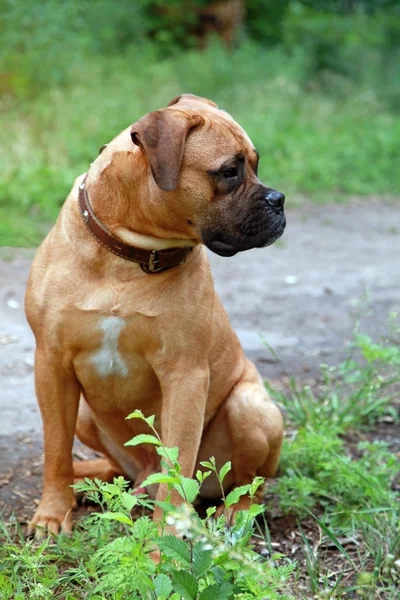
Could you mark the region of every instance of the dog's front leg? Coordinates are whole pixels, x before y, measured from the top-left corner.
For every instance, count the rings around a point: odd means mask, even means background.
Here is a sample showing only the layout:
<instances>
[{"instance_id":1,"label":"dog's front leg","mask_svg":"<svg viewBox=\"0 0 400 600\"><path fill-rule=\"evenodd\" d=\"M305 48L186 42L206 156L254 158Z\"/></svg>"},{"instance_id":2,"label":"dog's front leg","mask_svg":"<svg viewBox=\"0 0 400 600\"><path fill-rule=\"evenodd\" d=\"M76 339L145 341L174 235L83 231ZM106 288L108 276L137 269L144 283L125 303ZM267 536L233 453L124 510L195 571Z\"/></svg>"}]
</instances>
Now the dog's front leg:
<instances>
[{"instance_id":1,"label":"dog's front leg","mask_svg":"<svg viewBox=\"0 0 400 600\"><path fill-rule=\"evenodd\" d=\"M57 363L51 354L37 348L35 359L35 386L42 417L44 433L44 481L42 498L34 516L29 525L28 532L32 533L37 525L51 533L58 534L62 527L65 532L72 531L72 518L71 511L75 504L74 492L70 487L73 483L72 450L80 393L80 387L73 370L72 365L68 368L63 365L61 359ZM37 529L34 536L39 539L43 534Z\"/></svg>"},{"instance_id":2,"label":"dog's front leg","mask_svg":"<svg viewBox=\"0 0 400 600\"><path fill-rule=\"evenodd\" d=\"M160 375L160 379L163 397L161 419L161 435L163 443L166 447L179 447L179 461L181 468L181 474L186 477L192 477L194 470L202 436L204 420L209 384L209 372L208 365L201 367L184 364L176 364L173 369L167 369ZM167 485L160 485L156 500L163 501L167 494ZM171 497L171 502L178 507L182 504L182 497L174 490ZM162 515L162 511L156 507L153 519L158 520Z\"/></svg>"}]
</instances>

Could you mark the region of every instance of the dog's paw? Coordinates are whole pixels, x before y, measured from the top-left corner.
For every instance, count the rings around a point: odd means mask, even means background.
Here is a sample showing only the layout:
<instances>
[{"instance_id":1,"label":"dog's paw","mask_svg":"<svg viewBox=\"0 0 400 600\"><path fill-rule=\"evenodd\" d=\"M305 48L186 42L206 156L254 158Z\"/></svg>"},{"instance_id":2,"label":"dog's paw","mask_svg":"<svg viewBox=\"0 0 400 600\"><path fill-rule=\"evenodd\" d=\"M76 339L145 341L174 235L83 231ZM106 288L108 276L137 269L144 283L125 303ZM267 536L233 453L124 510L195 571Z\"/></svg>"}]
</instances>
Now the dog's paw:
<instances>
[{"instance_id":1,"label":"dog's paw","mask_svg":"<svg viewBox=\"0 0 400 600\"><path fill-rule=\"evenodd\" d=\"M63 533L70 534L73 528L72 519L72 509L76 507L74 502L59 501L58 502L42 499L33 517L28 526L27 535L38 541L42 540L49 535L53 535L58 536L62 530Z\"/></svg>"}]
</instances>

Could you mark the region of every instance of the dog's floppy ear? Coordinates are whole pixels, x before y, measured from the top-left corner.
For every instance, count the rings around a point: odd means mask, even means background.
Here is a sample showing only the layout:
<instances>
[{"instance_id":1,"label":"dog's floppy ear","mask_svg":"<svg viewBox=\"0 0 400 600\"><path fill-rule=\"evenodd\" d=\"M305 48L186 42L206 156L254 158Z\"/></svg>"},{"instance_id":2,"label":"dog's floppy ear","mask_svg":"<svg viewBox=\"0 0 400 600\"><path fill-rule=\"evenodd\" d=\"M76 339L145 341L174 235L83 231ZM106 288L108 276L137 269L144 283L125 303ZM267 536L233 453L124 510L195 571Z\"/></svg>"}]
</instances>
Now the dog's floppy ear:
<instances>
[{"instance_id":1,"label":"dog's floppy ear","mask_svg":"<svg viewBox=\"0 0 400 600\"><path fill-rule=\"evenodd\" d=\"M187 93L176 97L169 102L168 105L169 106L175 105L181 101L190 100L204 103L209 105L215 108L218 108L217 104L210 100L205 98L194 95L194 94Z\"/></svg>"},{"instance_id":2,"label":"dog's floppy ear","mask_svg":"<svg viewBox=\"0 0 400 600\"><path fill-rule=\"evenodd\" d=\"M163 191L173 191L176 187L184 151L185 141L189 130L203 122L203 117L199 114L188 114L182 111L164 109L147 114L131 127L131 136L133 143L143 148L149 162L154 180Z\"/></svg>"}]
</instances>

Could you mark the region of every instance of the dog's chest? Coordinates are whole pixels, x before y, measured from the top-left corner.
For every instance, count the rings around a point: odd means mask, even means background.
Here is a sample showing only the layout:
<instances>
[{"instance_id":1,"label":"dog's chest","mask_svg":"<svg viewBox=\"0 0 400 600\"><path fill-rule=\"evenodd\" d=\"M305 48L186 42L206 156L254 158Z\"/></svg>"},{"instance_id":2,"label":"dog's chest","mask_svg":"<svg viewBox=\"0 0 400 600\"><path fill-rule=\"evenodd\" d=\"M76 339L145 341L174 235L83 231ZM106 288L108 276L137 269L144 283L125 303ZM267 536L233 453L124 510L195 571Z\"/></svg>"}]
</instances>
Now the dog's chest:
<instances>
[{"instance_id":1,"label":"dog's chest","mask_svg":"<svg viewBox=\"0 0 400 600\"><path fill-rule=\"evenodd\" d=\"M126 326L126 320L121 317L114 316L102 317L99 322L99 328L102 333L102 339L101 346L91 354L90 361L96 372L99 377L104 378L111 376L118 376L123 378L127 377L129 372L128 367L127 360L121 352L119 348L119 343L121 332Z\"/></svg>"},{"instance_id":2,"label":"dog's chest","mask_svg":"<svg viewBox=\"0 0 400 600\"><path fill-rule=\"evenodd\" d=\"M141 325L141 319L114 315L94 315L81 324L80 332L76 332L79 337L79 349L74 358L74 368L87 400L92 408L107 411L112 404L113 410L119 408L125 415L129 412L133 397L136 403L148 403L149 397L159 398L159 384L151 366L144 356L144 350L147 340L147 334Z\"/></svg>"}]
</instances>

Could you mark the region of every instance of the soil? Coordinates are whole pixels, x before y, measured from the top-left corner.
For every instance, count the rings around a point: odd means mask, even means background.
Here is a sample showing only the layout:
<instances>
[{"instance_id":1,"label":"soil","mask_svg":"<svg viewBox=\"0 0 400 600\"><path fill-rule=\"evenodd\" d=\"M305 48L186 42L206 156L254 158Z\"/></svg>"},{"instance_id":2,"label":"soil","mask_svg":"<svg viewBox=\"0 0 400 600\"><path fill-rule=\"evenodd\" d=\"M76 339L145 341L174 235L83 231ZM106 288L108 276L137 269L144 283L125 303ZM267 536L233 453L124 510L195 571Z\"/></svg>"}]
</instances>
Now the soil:
<instances>
[{"instance_id":1,"label":"soil","mask_svg":"<svg viewBox=\"0 0 400 600\"><path fill-rule=\"evenodd\" d=\"M289 376L317 386L320 363L336 364L344 355L345 347L351 338L355 316L363 314L362 329L377 339L387 331L388 314L394 312L400 313L400 234L400 226L398 202L379 199L354 200L346 204L322 205L304 205L287 210L288 226L282 239L269 248L245 252L229 259L209 254L216 287L247 354L256 364L263 376L276 386L281 386ZM20 521L27 521L40 497L43 466L41 420L35 398L33 376L34 339L24 317L23 305L24 291L34 250L0 248L0 506L6 518L13 512ZM268 520L274 551L301 558L300 532L295 519L272 513ZM380 423L375 432L368 434L370 438L386 439L395 453L400 451L399 430L392 423ZM312 546L321 542L316 522L306 520L301 526ZM90 457L90 452L81 445L76 445L74 451L78 458ZM340 568L331 551L332 572ZM260 547L260 551L268 554L269 550Z\"/></svg>"}]
</instances>

